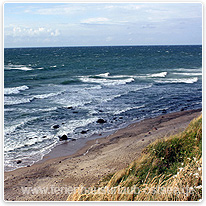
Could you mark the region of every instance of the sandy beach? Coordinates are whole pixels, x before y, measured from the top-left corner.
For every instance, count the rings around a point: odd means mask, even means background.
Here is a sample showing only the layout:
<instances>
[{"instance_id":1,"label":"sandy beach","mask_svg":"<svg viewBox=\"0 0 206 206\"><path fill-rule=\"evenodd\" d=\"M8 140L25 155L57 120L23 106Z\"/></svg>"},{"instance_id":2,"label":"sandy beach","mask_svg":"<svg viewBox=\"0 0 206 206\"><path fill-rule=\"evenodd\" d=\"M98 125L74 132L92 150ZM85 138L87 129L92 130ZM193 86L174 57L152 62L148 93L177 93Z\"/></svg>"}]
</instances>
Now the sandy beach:
<instances>
[{"instance_id":1,"label":"sandy beach","mask_svg":"<svg viewBox=\"0 0 206 206\"><path fill-rule=\"evenodd\" d=\"M118 130L112 134L104 137L83 142L83 147L76 151L72 154L68 156L67 150L72 147L72 142L55 148L52 152L44 157L44 159L31 166L22 168L9 172L5 172L4 177L4 200L9 201L66 201L69 193L62 192L52 193L50 189L46 194L23 194L22 188L29 187L50 188L77 187L81 184L85 186L90 186L97 183L104 176L112 173L125 167L140 156L143 149L149 144L155 140L183 131L192 119L198 117L201 113L201 109L195 110L183 111L159 116L155 118L146 119L142 121L131 124L125 128Z\"/></svg>"}]
</instances>

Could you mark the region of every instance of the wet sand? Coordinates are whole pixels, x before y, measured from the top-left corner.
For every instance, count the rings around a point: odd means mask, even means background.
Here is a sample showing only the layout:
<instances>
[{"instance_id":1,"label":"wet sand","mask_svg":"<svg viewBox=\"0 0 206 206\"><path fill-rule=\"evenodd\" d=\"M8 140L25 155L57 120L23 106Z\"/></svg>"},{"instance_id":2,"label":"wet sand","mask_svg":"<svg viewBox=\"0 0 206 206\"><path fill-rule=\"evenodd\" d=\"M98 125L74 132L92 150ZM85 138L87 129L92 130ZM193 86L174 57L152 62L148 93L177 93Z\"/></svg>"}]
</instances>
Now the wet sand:
<instances>
[{"instance_id":1,"label":"wet sand","mask_svg":"<svg viewBox=\"0 0 206 206\"><path fill-rule=\"evenodd\" d=\"M90 186L98 182L103 176L117 171L125 167L140 156L143 149L149 144L155 140L183 131L192 119L198 117L201 113L201 109L195 110L183 111L159 116L155 118L147 119L130 125L125 128L118 130L114 133L105 137L99 138L92 137L91 140L80 140L83 142L69 142L57 147L54 149L40 161L29 167L22 168L9 172L4 172L4 200L9 201L66 201L69 192L63 189L64 188L78 187L81 183L85 186ZM22 188L25 189L25 187L40 188L47 188L46 194L32 194L32 191L27 194L23 194ZM84 148L77 149L79 145L74 144L82 144ZM70 155L68 151L70 147L73 148Z\"/></svg>"}]
</instances>

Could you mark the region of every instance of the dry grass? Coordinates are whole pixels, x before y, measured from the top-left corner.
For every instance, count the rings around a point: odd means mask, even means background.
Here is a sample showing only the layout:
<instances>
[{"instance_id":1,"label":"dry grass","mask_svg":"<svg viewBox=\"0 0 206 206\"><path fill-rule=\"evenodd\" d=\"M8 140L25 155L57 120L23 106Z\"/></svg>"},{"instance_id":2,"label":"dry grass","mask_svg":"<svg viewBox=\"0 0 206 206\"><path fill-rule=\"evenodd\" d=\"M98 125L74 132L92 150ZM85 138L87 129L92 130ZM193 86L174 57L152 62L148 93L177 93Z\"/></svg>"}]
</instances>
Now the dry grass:
<instances>
[{"instance_id":1,"label":"dry grass","mask_svg":"<svg viewBox=\"0 0 206 206\"><path fill-rule=\"evenodd\" d=\"M82 186L74 193L70 195L67 200L70 201L197 201L202 199L202 119L202 115L192 121L185 131L180 134L159 140L149 145L143 152L141 158L131 163L128 167L113 174L108 175L101 179L97 185L92 186L86 191L82 189Z\"/></svg>"}]
</instances>

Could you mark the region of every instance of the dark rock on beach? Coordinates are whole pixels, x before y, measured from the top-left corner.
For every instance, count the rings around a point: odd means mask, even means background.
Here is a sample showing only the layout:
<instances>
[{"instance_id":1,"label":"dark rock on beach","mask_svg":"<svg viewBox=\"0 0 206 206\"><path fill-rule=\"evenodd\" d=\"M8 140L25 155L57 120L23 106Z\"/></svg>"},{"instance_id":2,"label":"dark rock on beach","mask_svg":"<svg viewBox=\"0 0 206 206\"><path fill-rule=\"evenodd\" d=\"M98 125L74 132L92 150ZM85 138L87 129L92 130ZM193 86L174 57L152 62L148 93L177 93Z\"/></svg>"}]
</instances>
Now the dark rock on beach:
<instances>
[{"instance_id":1,"label":"dark rock on beach","mask_svg":"<svg viewBox=\"0 0 206 206\"><path fill-rule=\"evenodd\" d=\"M164 109L163 108L162 113L166 113L166 110Z\"/></svg>"},{"instance_id":2,"label":"dark rock on beach","mask_svg":"<svg viewBox=\"0 0 206 206\"><path fill-rule=\"evenodd\" d=\"M54 125L53 128L55 129L57 129L61 126L57 125Z\"/></svg>"},{"instance_id":3,"label":"dark rock on beach","mask_svg":"<svg viewBox=\"0 0 206 206\"><path fill-rule=\"evenodd\" d=\"M81 134L85 134L89 131L87 130L83 130L82 129Z\"/></svg>"},{"instance_id":4,"label":"dark rock on beach","mask_svg":"<svg viewBox=\"0 0 206 206\"><path fill-rule=\"evenodd\" d=\"M59 138L60 141L65 140L67 140L68 139L67 135L63 134L65 135L63 135L60 137Z\"/></svg>"},{"instance_id":5,"label":"dark rock on beach","mask_svg":"<svg viewBox=\"0 0 206 206\"><path fill-rule=\"evenodd\" d=\"M98 118L97 123L103 124L101 123L106 123L107 121L103 119L99 119Z\"/></svg>"},{"instance_id":6,"label":"dark rock on beach","mask_svg":"<svg viewBox=\"0 0 206 206\"><path fill-rule=\"evenodd\" d=\"M74 107L71 106L67 107L67 109L74 109L72 108Z\"/></svg>"},{"instance_id":7,"label":"dark rock on beach","mask_svg":"<svg viewBox=\"0 0 206 206\"><path fill-rule=\"evenodd\" d=\"M19 160L18 159L17 164L19 164L23 161Z\"/></svg>"},{"instance_id":8,"label":"dark rock on beach","mask_svg":"<svg viewBox=\"0 0 206 206\"><path fill-rule=\"evenodd\" d=\"M76 139L72 138L69 139L72 141L76 141Z\"/></svg>"},{"instance_id":9,"label":"dark rock on beach","mask_svg":"<svg viewBox=\"0 0 206 206\"><path fill-rule=\"evenodd\" d=\"M59 140L61 141L65 140L76 141L76 139L72 138L70 138L65 134L61 136L59 136Z\"/></svg>"}]
</instances>

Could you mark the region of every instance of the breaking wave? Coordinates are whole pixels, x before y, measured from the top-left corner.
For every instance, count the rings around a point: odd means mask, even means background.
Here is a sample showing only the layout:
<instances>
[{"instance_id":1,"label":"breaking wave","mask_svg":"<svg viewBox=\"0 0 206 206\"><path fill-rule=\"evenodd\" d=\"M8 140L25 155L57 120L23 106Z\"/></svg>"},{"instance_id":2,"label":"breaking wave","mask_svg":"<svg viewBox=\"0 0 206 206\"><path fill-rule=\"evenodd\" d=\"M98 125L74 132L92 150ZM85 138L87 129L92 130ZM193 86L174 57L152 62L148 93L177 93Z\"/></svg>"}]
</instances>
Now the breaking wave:
<instances>
[{"instance_id":1,"label":"breaking wave","mask_svg":"<svg viewBox=\"0 0 206 206\"><path fill-rule=\"evenodd\" d=\"M202 73L174 73L172 74L178 75L191 76L202 76Z\"/></svg>"},{"instance_id":2,"label":"breaking wave","mask_svg":"<svg viewBox=\"0 0 206 206\"><path fill-rule=\"evenodd\" d=\"M14 65L10 64L6 66L5 65L5 69L10 70L19 70L28 71L33 69L30 67L28 67L24 65Z\"/></svg>"},{"instance_id":3,"label":"breaking wave","mask_svg":"<svg viewBox=\"0 0 206 206\"><path fill-rule=\"evenodd\" d=\"M166 77L167 73L168 72L159 72L161 73L149 74L146 76L151 77L162 77L162 78Z\"/></svg>"},{"instance_id":4,"label":"breaking wave","mask_svg":"<svg viewBox=\"0 0 206 206\"><path fill-rule=\"evenodd\" d=\"M4 88L4 94L8 95L11 94L16 94L21 93L19 92L27 89L29 89L29 87L25 85L22 86L10 88Z\"/></svg>"},{"instance_id":5,"label":"breaking wave","mask_svg":"<svg viewBox=\"0 0 206 206\"><path fill-rule=\"evenodd\" d=\"M106 78L98 79L86 77L82 77L79 79L83 82L90 83L96 83L101 84L106 86L119 85L126 84L134 81L134 78L120 79L104 79Z\"/></svg>"},{"instance_id":6,"label":"breaking wave","mask_svg":"<svg viewBox=\"0 0 206 206\"><path fill-rule=\"evenodd\" d=\"M172 69L176 71L190 72L201 72L202 70L201 66L200 68L191 69L187 68L182 68Z\"/></svg>"},{"instance_id":7,"label":"breaking wave","mask_svg":"<svg viewBox=\"0 0 206 206\"><path fill-rule=\"evenodd\" d=\"M104 73L97 75L94 76L104 77L107 77L111 74L108 72L106 73Z\"/></svg>"},{"instance_id":8,"label":"breaking wave","mask_svg":"<svg viewBox=\"0 0 206 206\"><path fill-rule=\"evenodd\" d=\"M185 83L190 84L194 83L198 81L198 78L196 77L192 78L185 79L187 78L178 79L174 79L160 80L155 80L156 83Z\"/></svg>"},{"instance_id":9,"label":"breaking wave","mask_svg":"<svg viewBox=\"0 0 206 206\"><path fill-rule=\"evenodd\" d=\"M33 98L38 99L43 99L48 98L54 96L60 95L62 92L58 92L56 93L50 93L46 94L34 95Z\"/></svg>"},{"instance_id":10,"label":"breaking wave","mask_svg":"<svg viewBox=\"0 0 206 206\"><path fill-rule=\"evenodd\" d=\"M24 97L20 96L16 97L18 96L5 96L4 101L4 105L15 105L19 104L28 103L36 99L43 99L59 95L64 92L59 92L55 93L43 94L30 96Z\"/></svg>"}]
</instances>

